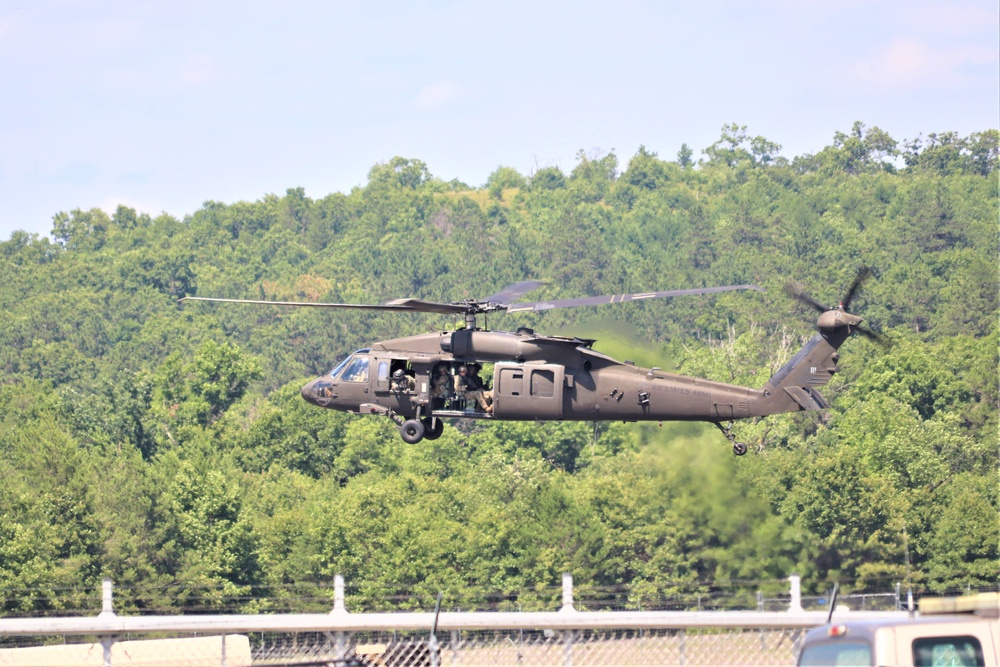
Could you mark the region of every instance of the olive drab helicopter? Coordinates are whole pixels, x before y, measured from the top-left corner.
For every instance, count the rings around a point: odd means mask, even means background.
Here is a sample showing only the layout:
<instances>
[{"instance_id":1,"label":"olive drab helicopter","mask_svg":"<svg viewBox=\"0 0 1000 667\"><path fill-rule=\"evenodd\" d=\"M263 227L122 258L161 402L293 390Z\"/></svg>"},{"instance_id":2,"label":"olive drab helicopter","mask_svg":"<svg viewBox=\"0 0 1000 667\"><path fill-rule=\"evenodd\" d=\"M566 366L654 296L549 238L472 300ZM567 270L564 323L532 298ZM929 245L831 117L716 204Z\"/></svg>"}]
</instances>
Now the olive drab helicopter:
<instances>
[{"instance_id":1,"label":"olive drab helicopter","mask_svg":"<svg viewBox=\"0 0 1000 667\"><path fill-rule=\"evenodd\" d=\"M820 311L816 335L760 388L749 388L665 372L656 367L647 369L616 360L593 349L594 339L541 335L526 326L512 332L481 329L477 325L476 315L500 312L513 313L605 304L763 288L750 284L518 303L514 300L544 284L538 281L522 281L484 299L441 304L410 298L375 304L290 302L194 297L180 299L279 306L337 308L464 315L465 328L380 341L349 356L327 373L301 387L303 399L318 406L358 414L380 415L394 420L407 444L440 437L444 419L623 421L701 421L715 424L740 456L748 449L730 433L733 420L829 407L816 388L826 384L837 370L838 348L856 330L873 337L872 333L859 327L862 318L847 312L850 301L868 271L861 271L839 305L828 309L796 287L786 286L793 296ZM477 376L482 364L493 364L492 385Z\"/></svg>"}]
</instances>

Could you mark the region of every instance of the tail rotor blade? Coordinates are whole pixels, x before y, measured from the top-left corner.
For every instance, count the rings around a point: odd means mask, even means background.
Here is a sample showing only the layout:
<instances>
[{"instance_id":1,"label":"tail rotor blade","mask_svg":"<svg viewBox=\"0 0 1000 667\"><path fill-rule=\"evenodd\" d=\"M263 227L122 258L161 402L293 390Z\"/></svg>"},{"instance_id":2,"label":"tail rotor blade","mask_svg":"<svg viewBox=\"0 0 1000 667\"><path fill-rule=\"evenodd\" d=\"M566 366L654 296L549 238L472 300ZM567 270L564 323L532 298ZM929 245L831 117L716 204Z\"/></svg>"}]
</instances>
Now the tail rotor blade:
<instances>
[{"instance_id":1,"label":"tail rotor blade","mask_svg":"<svg viewBox=\"0 0 1000 667\"><path fill-rule=\"evenodd\" d=\"M883 336L867 328L858 326L855 330L858 333L879 345L884 349L888 349L890 346L890 341Z\"/></svg>"},{"instance_id":2,"label":"tail rotor blade","mask_svg":"<svg viewBox=\"0 0 1000 667\"><path fill-rule=\"evenodd\" d=\"M845 310L849 310L849 306L857 290L866 279L871 275L872 271L870 267L861 267L842 301L843 306Z\"/></svg>"},{"instance_id":3,"label":"tail rotor blade","mask_svg":"<svg viewBox=\"0 0 1000 667\"><path fill-rule=\"evenodd\" d=\"M861 318L848 312L850 303L863 283L874 273L870 267L861 267L858 271L839 306L829 307L824 305L805 292L801 285L793 282L786 283L785 291L792 297L822 314L816 325L822 330L831 330L845 326L850 327L849 331L858 333L886 349L890 348L890 342L883 336L867 328L860 326Z\"/></svg>"},{"instance_id":4,"label":"tail rotor blade","mask_svg":"<svg viewBox=\"0 0 1000 667\"><path fill-rule=\"evenodd\" d=\"M804 291L801 286L791 282L785 284L785 291L791 296L802 303L811 307L821 313L826 312L829 308L818 302Z\"/></svg>"}]
</instances>

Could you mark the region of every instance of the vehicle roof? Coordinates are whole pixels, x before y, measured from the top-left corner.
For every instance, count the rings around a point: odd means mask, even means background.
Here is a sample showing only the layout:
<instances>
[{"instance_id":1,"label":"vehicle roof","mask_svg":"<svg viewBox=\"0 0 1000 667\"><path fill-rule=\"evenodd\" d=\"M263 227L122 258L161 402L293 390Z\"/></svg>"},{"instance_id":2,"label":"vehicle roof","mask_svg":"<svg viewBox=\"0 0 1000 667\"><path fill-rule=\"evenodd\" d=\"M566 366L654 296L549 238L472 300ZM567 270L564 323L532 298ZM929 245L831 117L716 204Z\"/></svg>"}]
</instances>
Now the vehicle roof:
<instances>
[{"instance_id":1,"label":"vehicle roof","mask_svg":"<svg viewBox=\"0 0 1000 667\"><path fill-rule=\"evenodd\" d=\"M846 634L839 638L831 638L828 634L830 625L821 626L808 631L805 636L805 640L829 639L833 640L842 639L846 640L852 637L872 637L878 629L890 627L921 627L925 628L991 620L986 617L971 613L957 613L951 614L916 615L912 618L903 620L895 619L883 619L836 622L831 625L844 626L849 630Z\"/></svg>"}]
</instances>

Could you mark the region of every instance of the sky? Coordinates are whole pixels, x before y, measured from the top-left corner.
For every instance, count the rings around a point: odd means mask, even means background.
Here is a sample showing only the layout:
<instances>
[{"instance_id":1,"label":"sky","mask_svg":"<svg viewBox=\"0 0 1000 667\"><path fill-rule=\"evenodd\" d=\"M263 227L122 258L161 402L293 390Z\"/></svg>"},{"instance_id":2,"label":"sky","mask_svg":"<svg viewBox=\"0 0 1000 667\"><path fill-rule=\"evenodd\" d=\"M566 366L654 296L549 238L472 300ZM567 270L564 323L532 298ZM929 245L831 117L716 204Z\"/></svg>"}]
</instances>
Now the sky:
<instances>
[{"instance_id":1,"label":"sky","mask_svg":"<svg viewBox=\"0 0 1000 667\"><path fill-rule=\"evenodd\" d=\"M698 158L731 122L781 145L784 157L816 153L858 121L883 129L899 142L949 130L964 136L1000 126L1000 9L996 0L674 0L457 2L438 0L344 2L337 0L172 2L0 0L0 242L17 230L48 236L56 212L97 207L113 212L120 203L155 216L165 212L182 219L209 201L253 201L300 186L313 199L365 185L370 167L397 156L424 161L434 177L481 186L498 166L511 166L526 176L549 165L571 172L581 151L592 157L615 152L623 169L641 146L671 161L685 142Z\"/></svg>"}]
</instances>

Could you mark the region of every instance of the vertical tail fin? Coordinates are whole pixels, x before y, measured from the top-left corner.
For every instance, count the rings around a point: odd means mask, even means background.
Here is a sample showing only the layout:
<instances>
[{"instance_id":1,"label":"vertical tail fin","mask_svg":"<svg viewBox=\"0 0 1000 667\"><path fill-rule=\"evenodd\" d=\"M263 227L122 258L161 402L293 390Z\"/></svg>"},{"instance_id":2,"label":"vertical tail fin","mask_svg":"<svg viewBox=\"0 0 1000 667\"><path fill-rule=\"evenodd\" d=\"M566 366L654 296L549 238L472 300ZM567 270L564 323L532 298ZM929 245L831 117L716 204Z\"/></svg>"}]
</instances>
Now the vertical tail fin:
<instances>
[{"instance_id":1,"label":"vertical tail fin","mask_svg":"<svg viewBox=\"0 0 1000 667\"><path fill-rule=\"evenodd\" d=\"M763 399L750 411L754 414L766 415L805 410L816 410L825 409L830 406L817 389L827 384L838 370L837 363L839 359L838 349L849 334L834 336L817 333L802 349L767 381L763 388Z\"/></svg>"},{"instance_id":2,"label":"vertical tail fin","mask_svg":"<svg viewBox=\"0 0 1000 667\"><path fill-rule=\"evenodd\" d=\"M862 318L846 311L861 284L872 274L871 268L861 267L844 298L837 307L827 308L793 284L786 285L786 291L796 299L821 313L816 324L818 331L797 354L771 377L760 391L762 395L751 409L753 415L766 415L797 411L826 409L830 405L816 389L828 383L838 370L839 348L854 331L880 342L880 337L861 326Z\"/></svg>"},{"instance_id":3,"label":"vertical tail fin","mask_svg":"<svg viewBox=\"0 0 1000 667\"><path fill-rule=\"evenodd\" d=\"M840 359L839 349L861 322L861 318L846 312L841 306L821 314L817 325L820 331L765 383L763 389L764 396L752 410L753 414L772 415L784 412L797 412L801 410L824 410L830 406L817 389L828 383L838 369L837 364Z\"/></svg>"}]
</instances>

